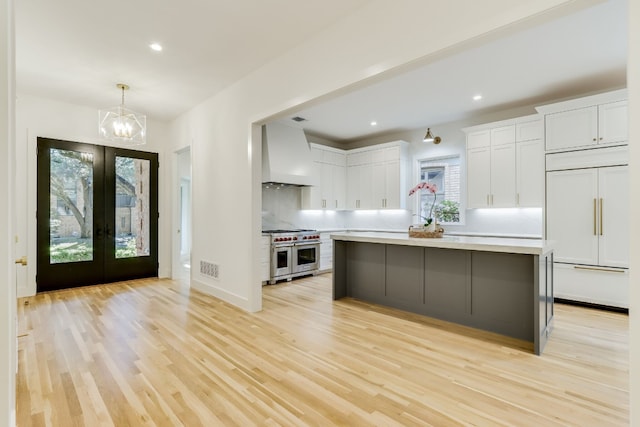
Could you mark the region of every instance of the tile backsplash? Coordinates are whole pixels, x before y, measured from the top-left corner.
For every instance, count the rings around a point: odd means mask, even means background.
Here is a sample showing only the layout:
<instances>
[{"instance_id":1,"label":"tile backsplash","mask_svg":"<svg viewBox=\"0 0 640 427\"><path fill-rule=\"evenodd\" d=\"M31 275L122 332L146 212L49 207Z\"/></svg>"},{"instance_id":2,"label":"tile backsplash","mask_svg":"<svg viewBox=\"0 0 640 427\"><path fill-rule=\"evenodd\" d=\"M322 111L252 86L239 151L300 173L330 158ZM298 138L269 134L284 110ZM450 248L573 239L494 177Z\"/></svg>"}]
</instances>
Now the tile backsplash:
<instances>
[{"instance_id":1,"label":"tile backsplash","mask_svg":"<svg viewBox=\"0 0 640 427\"><path fill-rule=\"evenodd\" d=\"M280 188L262 188L262 230L276 229L305 228L323 230L359 229L364 230L390 230L405 231L413 223L417 222L410 210L367 210L357 211L301 210L300 187L287 186ZM530 237L542 237L542 208L529 208L527 209L477 209L467 210L464 225L448 225L444 228L450 232L504 235L518 235Z\"/></svg>"}]
</instances>

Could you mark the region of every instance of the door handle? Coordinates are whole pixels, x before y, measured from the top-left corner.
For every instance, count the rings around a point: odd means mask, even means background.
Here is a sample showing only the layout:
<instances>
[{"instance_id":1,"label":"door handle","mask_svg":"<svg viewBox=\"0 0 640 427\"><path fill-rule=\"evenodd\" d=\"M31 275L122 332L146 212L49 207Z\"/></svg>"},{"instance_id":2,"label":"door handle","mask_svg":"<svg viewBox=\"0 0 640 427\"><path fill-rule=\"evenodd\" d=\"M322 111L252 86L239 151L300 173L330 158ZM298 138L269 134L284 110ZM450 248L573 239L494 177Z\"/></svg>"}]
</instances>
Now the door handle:
<instances>
[{"instance_id":1,"label":"door handle","mask_svg":"<svg viewBox=\"0 0 640 427\"><path fill-rule=\"evenodd\" d=\"M27 266L27 258L26 256L22 256L22 257L15 260L15 264L21 264L23 266Z\"/></svg>"},{"instance_id":2,"label":"door handle","mask_svg":"<svg viewBox=\"0 0 640 427\"><path fill-rule=\"evenodd\" d=\"M603 198L600 198L600 234L602 237L603 233Z\"/></svg>"},{"instance_id":3,"label":"door handle","mask_svg":"<svg viewBox=\"0 0 640 427\"><path fill-rule=\"evenodd\" d=\"M603 272L620 273L624 273L627 271L623 269L604 268L592 267L580 266L576 265L575 264L574 269L580 270L597 271Z\"/></svg>"}]
</instances>

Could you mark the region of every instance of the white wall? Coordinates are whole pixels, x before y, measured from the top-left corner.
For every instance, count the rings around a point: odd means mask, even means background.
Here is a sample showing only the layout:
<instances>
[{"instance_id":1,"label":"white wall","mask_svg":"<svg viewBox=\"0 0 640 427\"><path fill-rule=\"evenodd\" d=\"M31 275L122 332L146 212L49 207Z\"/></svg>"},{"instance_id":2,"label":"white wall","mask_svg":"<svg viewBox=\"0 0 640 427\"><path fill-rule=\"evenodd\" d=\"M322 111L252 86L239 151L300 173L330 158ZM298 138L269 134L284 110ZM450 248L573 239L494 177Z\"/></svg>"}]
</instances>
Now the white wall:
<instances>
[{"instance_id":1,"label":"white wall","mask_svg":"<svg viewBox=\"0 0 640 427\"><path fill-rule=\"evenodd\" d=\"M630 317L629 321L630 329L630 389L631 426L640 427L640 315L639 311L640 307L640 239L636 238L640 235L640 186L636 185L640 182L640 123L640 61L640 2L633 0L629 0L629 25L628 68L627 72L629 103L629 117L634 119L629 120L630 154L630 182L635 184L630 186L630 203L631 215L630 234L631 238L630 269Z\"/></svg>"},{"instance_id":2,"label":"white wall","mask_svg":"<svg viewBox=\"0 0 640 427\"><path fill-rule=\"evenodd\" d=\"M44 137L103 145L115 145L99 140L97 133L97 108L75 105L44 98L35 97L19 93L16 108L16 154L17 178L16 182L17 202L15 208L17 215L17 234L19 238L17 254L29 256L29 266L18 271L24 274L19 281L18 296L34 295L36 291L35 277L36 273L36 183L37 159L36 155L37 137ZM168 124L147 119L147 145L135 147L141 150L159 153L160 170L159 177L159 249L160 277L169 277L171 270L170 247L170 190L167 177L162 170L168 162L164 147L168 145Z\"/></svg>"},{"instance_id":3,"label":"white wall","mask_svg":"<svg viewBox=\"0 0 640 427\"><path fill-rule=\"evenodd\" d=\"M398 2L380 0L371 2L310 40L295 48L180 117L174 124L173 142L193 140L193 264L204 260L220 264L220 279L214 280L194 274L191 281L194 286L251 311L261 309L259 250L261 225L261 141L252 123L272 120L281 116L285 110L295 108L317 97L342 90L353 84L410 62L432 60L445 51L471 45L484 35L496 36L496 30L513 31L506 26L561 5L574 7L591 2L573 2L565 0L504 0L452 2L409 0ZM429 19L430 27L424 28L425 17Z\"/></svg>"},{"instance_id":4,"label":"white wall","mask_svg":"<svg viewBox=\"0 0 640 427\"><path fill-rule=\"evenodd\" d=\"M0 426L15 426L15 376L17 364L16 309L16 294L13 261L12 215L14 216L12 203L14 172L13 158L14 120L15 75L14 38L14 7L13 0L0 0L0 198L4 201L0 205Z\"/></svg>"}]
</instances>

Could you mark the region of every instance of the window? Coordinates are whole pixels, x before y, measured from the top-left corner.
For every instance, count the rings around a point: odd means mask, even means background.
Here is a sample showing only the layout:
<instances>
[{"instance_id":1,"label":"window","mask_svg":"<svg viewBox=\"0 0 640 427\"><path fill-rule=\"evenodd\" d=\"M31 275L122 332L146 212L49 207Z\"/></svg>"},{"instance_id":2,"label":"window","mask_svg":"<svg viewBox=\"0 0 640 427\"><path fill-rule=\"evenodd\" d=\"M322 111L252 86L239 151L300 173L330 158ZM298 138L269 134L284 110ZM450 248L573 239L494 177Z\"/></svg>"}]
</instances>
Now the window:
<instances>
[{"instance_id":1,"label":"window","mask_svg":"<svg viewBox=\"0 0 640 427\"><path fill-rule=\"evenodd\" d=\"M433 194L423 190L420 194L418 210L419 215L425 218L429 217L432 204L434 213L439 223L450 224L457 224L461 223L460 205L461 196L460 183L460 160L459 156L454 156L438 159L427 159L419 161L420 169L420 182L428 182L435 185L437 189L435 196L435 204Z\"/></svg>"}]
</instances>

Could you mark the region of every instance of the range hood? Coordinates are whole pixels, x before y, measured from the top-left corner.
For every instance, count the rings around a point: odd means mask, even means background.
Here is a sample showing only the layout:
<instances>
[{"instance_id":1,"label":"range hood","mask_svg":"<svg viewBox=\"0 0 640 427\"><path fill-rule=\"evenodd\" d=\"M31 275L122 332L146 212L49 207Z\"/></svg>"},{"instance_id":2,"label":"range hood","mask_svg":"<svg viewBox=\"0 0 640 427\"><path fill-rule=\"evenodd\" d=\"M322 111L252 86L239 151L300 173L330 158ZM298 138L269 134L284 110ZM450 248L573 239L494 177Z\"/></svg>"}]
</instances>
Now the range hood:
<instances>
[{"instance_id":1,"label":"range hood","mask_svg":"<svg viewBox=\"0 0 640 427\"><path fill-rule=\"evenodd\" d=\"M313 172L314 166L311 151L305 136L303 129L289 126L277 122L262 126L262 182L294 185L299 186L308 186L317 185L317 179Z\"/></svg>"}]
</instances>

